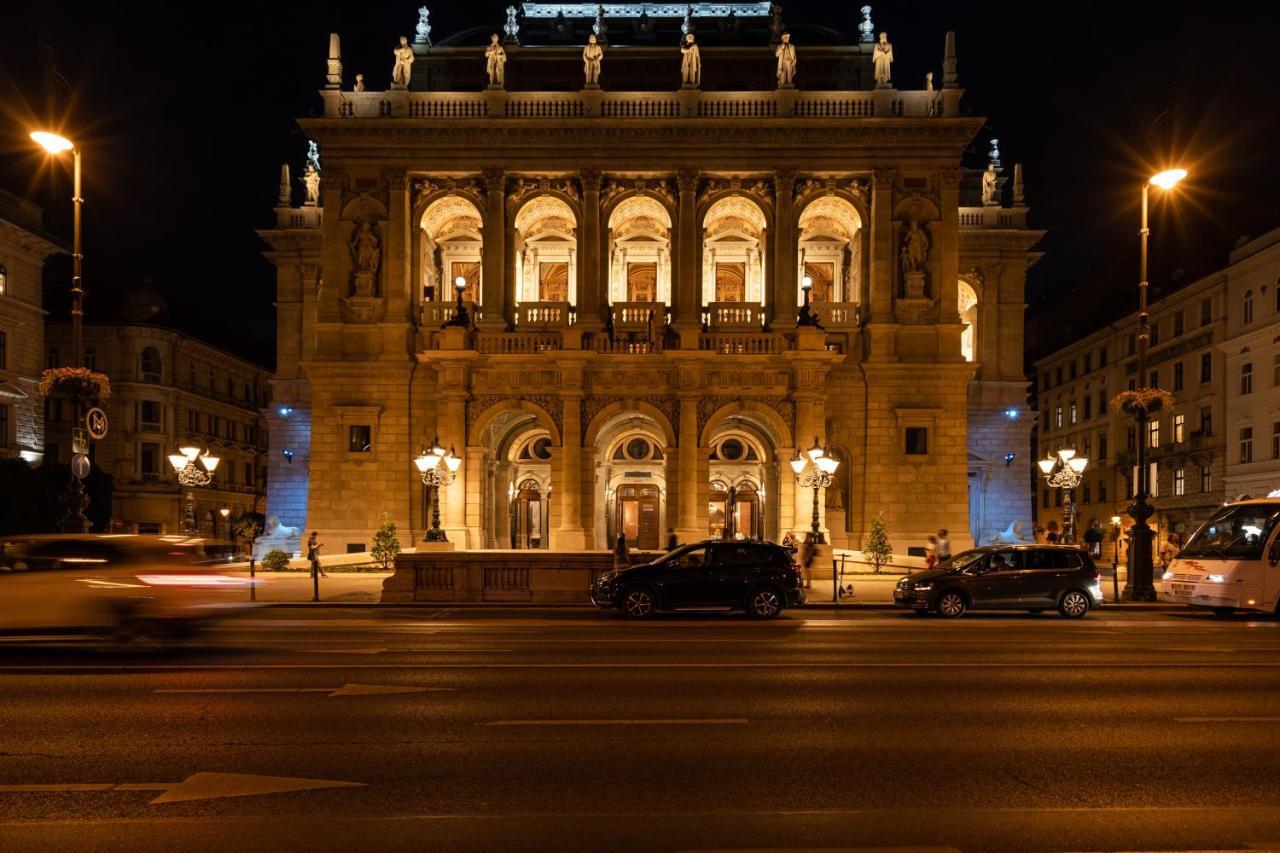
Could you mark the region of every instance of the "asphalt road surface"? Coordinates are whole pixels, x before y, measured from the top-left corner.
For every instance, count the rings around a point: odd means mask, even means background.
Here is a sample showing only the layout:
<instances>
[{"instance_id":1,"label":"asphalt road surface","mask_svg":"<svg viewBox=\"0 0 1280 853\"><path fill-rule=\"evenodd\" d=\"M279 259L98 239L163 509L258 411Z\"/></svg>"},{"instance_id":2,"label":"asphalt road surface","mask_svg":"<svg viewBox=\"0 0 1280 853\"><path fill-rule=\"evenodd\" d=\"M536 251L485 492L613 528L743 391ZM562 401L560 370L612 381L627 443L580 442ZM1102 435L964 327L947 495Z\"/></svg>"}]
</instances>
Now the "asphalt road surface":
<instances>
[{"instance_id":1,"label":"asphalt road surface","mask_svg":"<svg viewBox=\"0 0 1280 853\"><path fill-rule=\"evenodd\" d=\"M1269 617L1221 619L1181 610L1098 612L1077 623L1045 615L969 616L955 623L888 610L810 610L765 624L730 615L675 616L638 624L596 611L332 607L265 609L224 627L198 648L140 656L64 645L0 644L0 850L848 850L895 848L979 851L1280 849L1280 621Z\"/></svg>"}]
</instances>

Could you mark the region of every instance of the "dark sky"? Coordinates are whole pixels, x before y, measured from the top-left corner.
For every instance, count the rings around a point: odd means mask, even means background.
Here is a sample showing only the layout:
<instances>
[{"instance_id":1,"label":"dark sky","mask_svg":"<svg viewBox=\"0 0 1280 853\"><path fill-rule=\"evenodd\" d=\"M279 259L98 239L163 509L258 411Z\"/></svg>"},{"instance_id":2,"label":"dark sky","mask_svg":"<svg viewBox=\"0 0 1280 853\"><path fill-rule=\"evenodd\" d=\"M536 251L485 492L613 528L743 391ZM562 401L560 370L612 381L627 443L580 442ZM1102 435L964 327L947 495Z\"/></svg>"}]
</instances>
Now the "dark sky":
<instances>
[{"instance_id":1,"label":"dark sky","mask_svg":"<svg viewBox=\"0 0 1280 853\"><path fill-rule=\"evenodd\" d=\"M306 141L292 119L318 109L329 31L342 32L346 72L364 71L372 89L386 85L395 37L412 31L419 2L73 3L45 0L0 12L0 184L46 205L50 229L70 238L69 182L25 137L29 127L47 123L44 60L51 55L72 89L56 106L64 128L86 150L86 274L91 318L109 319L115 306L147 278L168 304L167 323L270 366L274 360L273 278L254 230L271 224L281 161L298 171ZM1055 339L1065 327L1078 334L1135 304L1137 205L1141 176L1175 158L1193 171L1174 197L1153 207L1153 282L1169 281L1181 267L1186 280L1220 262L1238 237L1280 225L1280 101L1268 28L1247 3L969 3L916 1L875 4L874 21L895 44L894 77L915 87L925 71L940 69L944 31L956 29L965 109L990 121L967 163L982 166L987 137L998 134L1006 164L1023 161L1034 226L1049 230L1027 294L1032 316L1049 316ZM506 2L430 2L435 37L478 24L500 27ZM827 24L853 34L860 3L792 2L783 3L786 21ZM50 264L48 307L57 314L70 263Z\"/></svg>"}]
</instances>

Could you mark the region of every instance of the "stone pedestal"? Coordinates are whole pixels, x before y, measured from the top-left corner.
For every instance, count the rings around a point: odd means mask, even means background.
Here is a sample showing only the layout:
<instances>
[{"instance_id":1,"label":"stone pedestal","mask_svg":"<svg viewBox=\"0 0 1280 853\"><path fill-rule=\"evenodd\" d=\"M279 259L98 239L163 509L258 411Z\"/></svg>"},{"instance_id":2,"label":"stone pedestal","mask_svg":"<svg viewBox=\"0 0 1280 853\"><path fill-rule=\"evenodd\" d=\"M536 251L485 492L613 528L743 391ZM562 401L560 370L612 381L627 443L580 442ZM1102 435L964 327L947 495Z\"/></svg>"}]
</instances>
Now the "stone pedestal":
<instances>
[{"instance_id":1,"label":"stone pedestal","mask_svg":"<svg viewBox=\"0 0 1280 853\"><path fill-rule=\"evenodd\" d=\"M777 113L778 117L789 117L793 114L796 101L798 96L798 92L793 85L778 88L775 94L775 100L777 107Z\"/></svg>"},{"instance_id":2,"label":"stone pedestal","mask_svg":"<svg viewBox=\"0 0 1280 853\"><path fill-rule=\"evenodd\" d=\"M885 84L878 84L873 93L874 115L877 117L888 117L893 114L892 109L893 101L896 95L896 90L891 85Z\"/></svg>"},{"instance_id":3,"label":"stone pedestal","mask_svg":"<svg viewBox=\"0 0 1280 853\"><path fill-rule=\"evenodd\" d=\"M506 113L507 94L503 88L491 85L483 92L483 96L487 111L489 117L505 117Z\"/></svg>"},{"instance_id":4,"label":"stone pedestal","mask_svg":"<svg viewBox=\"0 0 1280 853\"><path fill-rule=\"evenodd\" d=\"M603 93L599 85L586 85L582 91L581 97L584 108L584 114L588 117L599 117L601 110L601 106L603 99Z\"/></svg>"},{"instance_id":5,"label":"stone pedestal","mask_svg":"<svg viewBox=\"0 0 1280 853\"><path fill-rule=\"evenodd\" d=\"M354 274L355 296L360 297L370 297L375 295L375 279L373 271L359 271Z\"/></svg>"},{"instance_id":6,"label":"stone pedestal","mask_svg":"<svg viewBox=\"0 0 1280 853\"><path fill-rule=\"evenodd\" d=\"M384 299L371 296L356 295L349 297L344 297L340 300L341 308L341 315L344 322L353 323L374 323L382 321L385 311Z\"/></svg>"},{"instance_id":7,"label":"stone pedestal","mask_svg":"<svg viewBox=\"0 0 1280 853\"><path fill-rule=\"evenodd\" d=\"M677 96L680 107L681 117L696 117L698 113L698 106L700 99L700 90L692 87L684 87L677 92Z\"/></svg>"},{"instance_id":8,"label":"stone pedestal","mask_svg":"<svg viewBox=\"0 0 1280 853\"><path fill-rule=\"evenodd\" d=\"M921 271L905 273L905 281L906 297L909 299L919 299L925 297L925 274Z\"/></svg>"},{"instance_id":9,"label":"stone pedestal","mask_svg":"<svg viewBox=\"0 0 1280 853\"><path fill-rule=\"evenodd\" d=\"M446 552L455 550L455 543L448 541L438 542L440 541L423 541L416 544L415 551L420 552Z\"/></svg>"}]
</instances>

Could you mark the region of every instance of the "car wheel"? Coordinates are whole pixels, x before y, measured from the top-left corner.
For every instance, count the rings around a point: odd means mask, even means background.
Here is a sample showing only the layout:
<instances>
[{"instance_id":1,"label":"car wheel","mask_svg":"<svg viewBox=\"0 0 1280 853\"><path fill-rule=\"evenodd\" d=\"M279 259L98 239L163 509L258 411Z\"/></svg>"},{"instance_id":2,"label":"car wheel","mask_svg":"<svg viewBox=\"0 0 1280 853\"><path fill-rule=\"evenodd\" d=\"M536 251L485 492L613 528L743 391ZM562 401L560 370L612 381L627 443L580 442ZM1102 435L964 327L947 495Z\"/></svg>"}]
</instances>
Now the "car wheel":
<instances>
[{"instance_id":1,"label":"car wheel","mask_svg":"<svg viewBox=\"0 0 1280 853\"><path fill-rule=\"evenodd\" d=\"M1090 608L1089 598L1086 594L1078 590L1070 590L1063 595L1058 608L1062 616L1073 619L1081 618L1086 615Z\"/></svg>"},{"instance_id":2,"label":"car wheel","mask_svg":"<svg viewBox=\"0 0 1280 853\"><path fill-rule=\"evenodd\" d=\"M621 608L627 617L637 619L646 618L652 615L656 609L656 601L652 591L645 587L633 587L625 592L621 604Z\"/></svg>"},{"instance_id":3,"label":"car wheel","mask_svg":"<svg viewBox=\"0 0 1280 853\"><path fill-rule=\"evenodd\" d=\"M748 616L757 619L771 619L776 617L783 611L784 603L781 595L774 587L759 587L749 595L744 609Z\"/></svg>"},{"instance_id":4,"label":"car wheel","mask_svg":"<svg viewBox=\"0 0 1280 853\"><path fill-rule=\"evenodd\" d=\"M1216 617L1225 618L1234 615L1235 609L1231 607L1213 607L1213 613Z\"/></svg>"},{"instance_id":5,"label":"car wheel","mask_svg":"<svg viewBox=\"0 0 1280 853\"><path fill-rule=\"evenodd\" d=\"M964 614L967 609L967 603L963 594L954 590L943 592L936 603L936 609L939 614L948 618L958 618Z\"/></svg>"}]
</instances>

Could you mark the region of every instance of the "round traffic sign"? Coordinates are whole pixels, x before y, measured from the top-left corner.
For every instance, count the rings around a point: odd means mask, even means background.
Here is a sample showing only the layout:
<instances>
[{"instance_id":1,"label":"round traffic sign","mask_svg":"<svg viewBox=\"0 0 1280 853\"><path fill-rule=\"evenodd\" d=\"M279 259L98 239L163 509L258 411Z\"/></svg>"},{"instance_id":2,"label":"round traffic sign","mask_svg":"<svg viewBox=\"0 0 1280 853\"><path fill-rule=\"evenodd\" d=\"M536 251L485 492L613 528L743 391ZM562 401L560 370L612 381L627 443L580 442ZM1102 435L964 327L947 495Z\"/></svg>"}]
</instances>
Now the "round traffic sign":
<instances>
[{"instance_id":1,"label":"round traffic sign","mask_svg":"<svg viewBox=\"0 0 1280 853\"><path fill-rule=\"evenodd\" d=\"M82 453L78 453L73 455L71 462L71 468L74 476L80 479L84 479L89 474L91 467L91 463L87 455Z\"/></svg>"},{"instance_id":2,"label":"round traffic sign","mask_svg":"<svg viewBox=\"0 0 1280 853\"><path fill-rule=\"evenodd\" d=\"M101 407L93 407L88 410L85 415L85 427L90 437L94 440L101 440L106 437L108 430L108 420L106 412Z\"/></svg>"}]
</instances>

